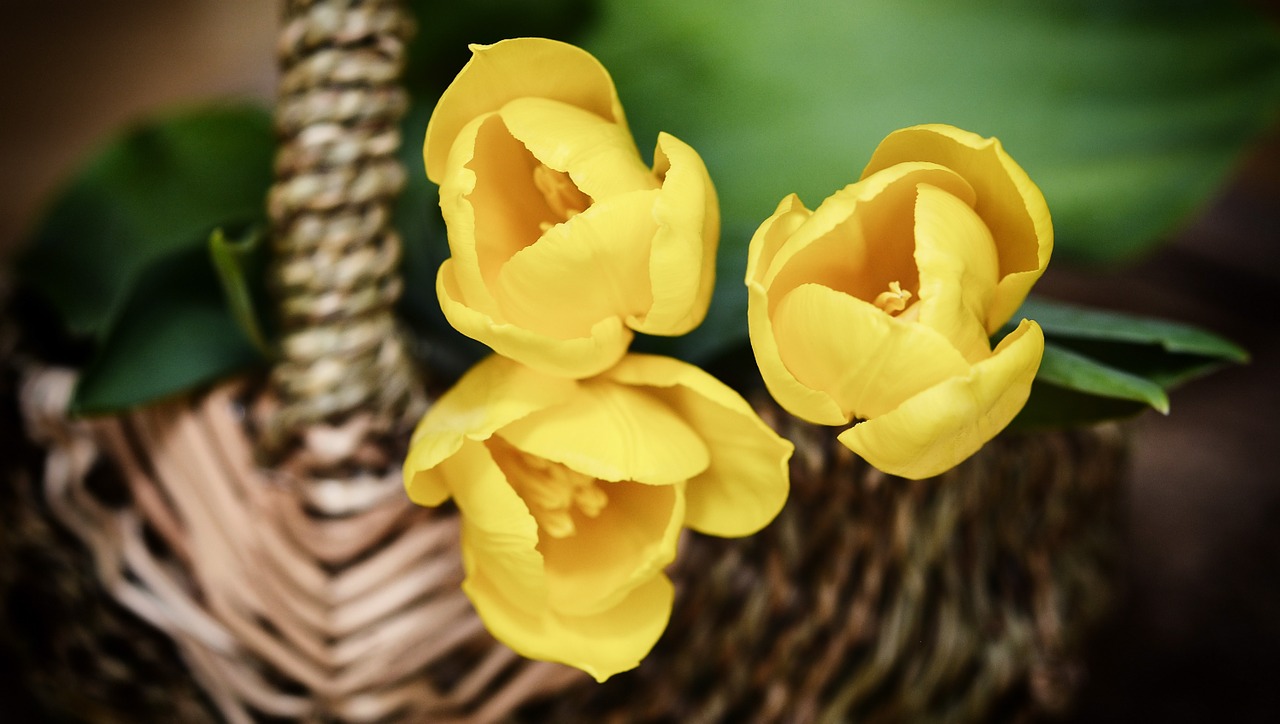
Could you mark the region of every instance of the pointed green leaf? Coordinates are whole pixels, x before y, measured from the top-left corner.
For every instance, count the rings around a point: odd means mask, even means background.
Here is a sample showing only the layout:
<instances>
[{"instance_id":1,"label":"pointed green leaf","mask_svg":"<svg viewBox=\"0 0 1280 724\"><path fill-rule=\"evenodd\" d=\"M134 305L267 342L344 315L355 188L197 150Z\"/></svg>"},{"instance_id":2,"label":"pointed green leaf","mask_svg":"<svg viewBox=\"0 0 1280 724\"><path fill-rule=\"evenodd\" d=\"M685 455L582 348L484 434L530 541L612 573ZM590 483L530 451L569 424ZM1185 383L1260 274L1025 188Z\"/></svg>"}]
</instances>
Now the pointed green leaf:
<instances>
[{"instance_id":1,"label":"pointed green leaf","mask_svg":"<svg viewBox=\"0 0 1280 724\"><path fill-rule=\"evenodd\" d=\"M1050 343L1046 343L1042 362L1036 378L1047 383L1097 396L1142 402L1164 414L1168 414L1169 406L1168 397L1162 388L1154 382Z\"/></svg>"},{"instance_id":2,"label":"pointed green leaf","mask_svg":"<svg viewBox=\"0 0 1280 724\"><path fill-rule=\"evenodd\" d=\"M1248 362L1249 356L1244 349L1203 329L1171 321L1073 305L1037 296L1028 298L1015 316L1037 320L1047 336L1069 339L1120 342L1133 344L1156 345L1171 353L1200 356L1238 363Z\"/></svg>"},{"instance_id":3,"label":"pointed green leaf","mask_svg":"<svg viewBox=\"0 0 1280 724\"><path fill-rule=\"evenodd\" d=\"M78 383L72 403L72 412L85 415L107 413L178 394L262 362L260 355L229 313L222 289L206 251L199 243L158 258L139 274L137 282Z\"/></svg>"},{"instance_id":4,"label":"pointed green leaf","mask_svg":"<svg viewBox=\"0 0 1280 724\"><path fill-rule=\"evenodd\" d=\"M276 355L264 329L265 284L264 275L268 260L264 233L261 227L251 226L237 234L234 239L228 237L223 228L215 229L209 240L210 255L231 314L247 338L265 358Z\"/></svg>"},{"instance_id":5,"label":"pointed green leaf","mask_svg":"<svg viewBox=\"0 0 1280 724\"><path fill-rule=\"evenodd\" d=\"M152 262L178 249L203 247L211 229L231 219L260 218L263 214L265 194L271 181L274 138L269 115L256 107L232 106L192 111L136 126L104 148L69 184L50 206L19 262L23 280L51 299L74 334L97 335L106 331L143 272Z\"/></svg>"}]
</instances>

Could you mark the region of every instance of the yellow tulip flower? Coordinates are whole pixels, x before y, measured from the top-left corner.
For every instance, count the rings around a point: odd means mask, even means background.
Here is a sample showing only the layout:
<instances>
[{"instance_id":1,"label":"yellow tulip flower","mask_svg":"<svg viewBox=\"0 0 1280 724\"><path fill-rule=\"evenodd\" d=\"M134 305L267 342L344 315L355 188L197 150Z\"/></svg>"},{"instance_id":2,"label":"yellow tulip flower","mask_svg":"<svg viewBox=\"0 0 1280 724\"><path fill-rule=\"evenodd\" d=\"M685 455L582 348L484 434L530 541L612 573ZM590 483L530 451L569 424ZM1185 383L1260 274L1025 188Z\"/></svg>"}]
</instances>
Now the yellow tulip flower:
<instances>
[{"instance_id":1,"label":"yellow tulip flower","mask_svg":"<svg viewBox=\"0 0 1280 724\"><path fill-rule=\"evenodd\" d=\"M684 335L704 318L714 282L714 260L719 232L719 209L714 189L700 156L690 147L664 132L658 137L653 168L645 166L628 129L612 80L596 59L577 47L546 39L522 38L472 48L473 56L439 100L426 132L424 158L429 179L440 185L440 201L452 256L438 270L437 292L444 313L454 327L508 357L545 372L583 378L605 370L624 356L635 331L658 335Z\"/></svg>"},{"instance_id":2,"label":"yellow tulip flower","mask_svg":"<svg viewBox=\"0 0 1280 724\"><path fill-rule=\"evenodd\" d=\"M600 680L636 666L664 631L672 607L673 587L662 569L673 560L682 527L717 536L745 536L765 526L780 511L789 491L788 462L793 447L770 430L739 395L698 368L670 358L632 354L598 377L576 380L546 374L496 355L481 362L433 405L415 431L403 471L409 498L423 506L438 506L451 497L461 512L465 591L492 634L526 657L569 663Z\"/></svg>"},{"instance_id":3,"label":"yellow tulip flower","mask_svg":"<svg viewBox=\"0 0 1280 724\"><path fill-rule=\"evenodd\" d=\"M1053 230L1043 195L997 141L945 125L924 125L896 131L882 142L860 180L833 194L812 212L793 195L784 199L751 239L746 280L749 292L749 329L757 361L769 391L791 414L822 425L855 424L839 435L845 445L882 471L915 479L936 475L963 461L1006 426L1024 405L1043 352L1043 335L1036 322L1025 320L993 349L988 338L1008 321L1049 262Z\"/></svg>"}]
</instances>

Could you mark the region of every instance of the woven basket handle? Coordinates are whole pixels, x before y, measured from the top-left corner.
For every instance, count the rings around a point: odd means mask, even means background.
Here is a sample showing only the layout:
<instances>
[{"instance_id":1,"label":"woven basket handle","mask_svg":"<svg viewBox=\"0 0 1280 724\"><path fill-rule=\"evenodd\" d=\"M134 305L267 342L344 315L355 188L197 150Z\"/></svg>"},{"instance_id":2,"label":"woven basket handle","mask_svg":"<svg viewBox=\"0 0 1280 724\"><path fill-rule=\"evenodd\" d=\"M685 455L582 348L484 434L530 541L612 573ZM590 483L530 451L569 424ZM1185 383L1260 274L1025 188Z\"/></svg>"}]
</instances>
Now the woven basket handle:
<instances>
[{"instance_id":1,"label":"woven basket handle","mask_svg":"<svg viewBox=\"0 0 1280 724\"><path fill-rule=\"evenodd\" d=\"M281 73L275 121L279 142L268 209L272 225L272 276L281 327L281 356L270 378L278 403L263 426L265 449L277 455L299 442L304 445L314 425L347 426L354 417L361 420L359 437L391 433L421 405L420 389L392 314L402 286L397 267L401 242L391 223L393 204L404 183L404 172L395 156L400 143L398 123L407 108L407 96L399 81L412 24L397 0L287 0L278 49ZM344 450L329 450L322 457L344 457Z\"/></svg>"}]
</instances>

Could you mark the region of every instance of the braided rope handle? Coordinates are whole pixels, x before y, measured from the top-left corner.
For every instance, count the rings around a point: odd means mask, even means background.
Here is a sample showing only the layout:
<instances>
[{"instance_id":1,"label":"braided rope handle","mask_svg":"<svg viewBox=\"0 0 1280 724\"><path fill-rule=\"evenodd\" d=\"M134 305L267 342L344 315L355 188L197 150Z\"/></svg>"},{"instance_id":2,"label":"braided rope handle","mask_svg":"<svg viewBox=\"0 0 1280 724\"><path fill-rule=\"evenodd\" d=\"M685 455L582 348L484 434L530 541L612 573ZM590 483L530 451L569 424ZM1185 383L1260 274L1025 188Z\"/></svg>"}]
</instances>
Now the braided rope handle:
<instances>
[{"instance_id":1,"label":"braided rope handle","mask_svg":"<svg viewBox=\"0 0 1280 724\"><path fill-rule=\"evenodd\" d=\"M270 380L279 402L264 426L266 451L279 453L295 441L306 441L308 430L315 425L341 425L357 414L367 421L359 436L392 432L421 409L421 389L394 320L393 307L402 289L397 269L401 241L391 224L393 204L404 183L404 172L395 156L400 143L398 124L407 107L407 95L398 82L412 25L397 0L287 0L279 44L281 75L275 122L280 143L275 164L276 181L267 200L272 227L272 283L278 297L282 353Z\"/></svg>"}]
</instances>

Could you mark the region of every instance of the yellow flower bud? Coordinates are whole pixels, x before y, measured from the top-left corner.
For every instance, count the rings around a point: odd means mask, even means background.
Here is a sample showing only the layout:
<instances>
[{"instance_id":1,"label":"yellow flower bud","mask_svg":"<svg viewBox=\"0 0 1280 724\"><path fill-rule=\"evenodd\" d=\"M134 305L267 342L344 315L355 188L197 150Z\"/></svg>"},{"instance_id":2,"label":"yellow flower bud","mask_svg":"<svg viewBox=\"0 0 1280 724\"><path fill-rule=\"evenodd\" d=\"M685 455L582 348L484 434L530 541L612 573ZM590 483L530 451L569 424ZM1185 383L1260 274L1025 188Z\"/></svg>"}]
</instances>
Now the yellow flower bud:
<instances>
[{"instance_id":1,"label":"yellow flower bud","mask_svg":"<svg viewBox=\"0 0 1280 724\"><path fill-rule=\"evenodd\" d=\"M1044 349L1040 327L1027 319L993 349L988 338L1009 320L1047 265L1052 247L1052 226L1042 194L996 140L939 124L899 130L883 140L859 181L836 192L811 212L793 195L784 200L751 239L746 280L749 292L749 328L757 362L770 392L791 414L822 425L855 424L840 435L841 442L883 471L911 478L930 477L963 461L1009 423L1025 403Z\"/></svg>"},{"instance_id":2,"label":"yellow flower bud","mask_svg":"<svg viewBox=\"0 0 1280 724\"><path fill-rule=\"evenodd\" d=\"M522 38L472 48L473 57L442 96L429 124L423 149L428 176L440 186L440 199L452 256L439 269L436 293L451 325L503 355L545 372L583 378L607 369L624 355L635 331L659 335L684 335L704 318L714 282L714 260L719 232L719 210L714 188L698 153L669 134L659 134L653 169L644 164L629 132L612 81L598 61L580 48L550 40Z\"/></svg>"}]
</instances>

